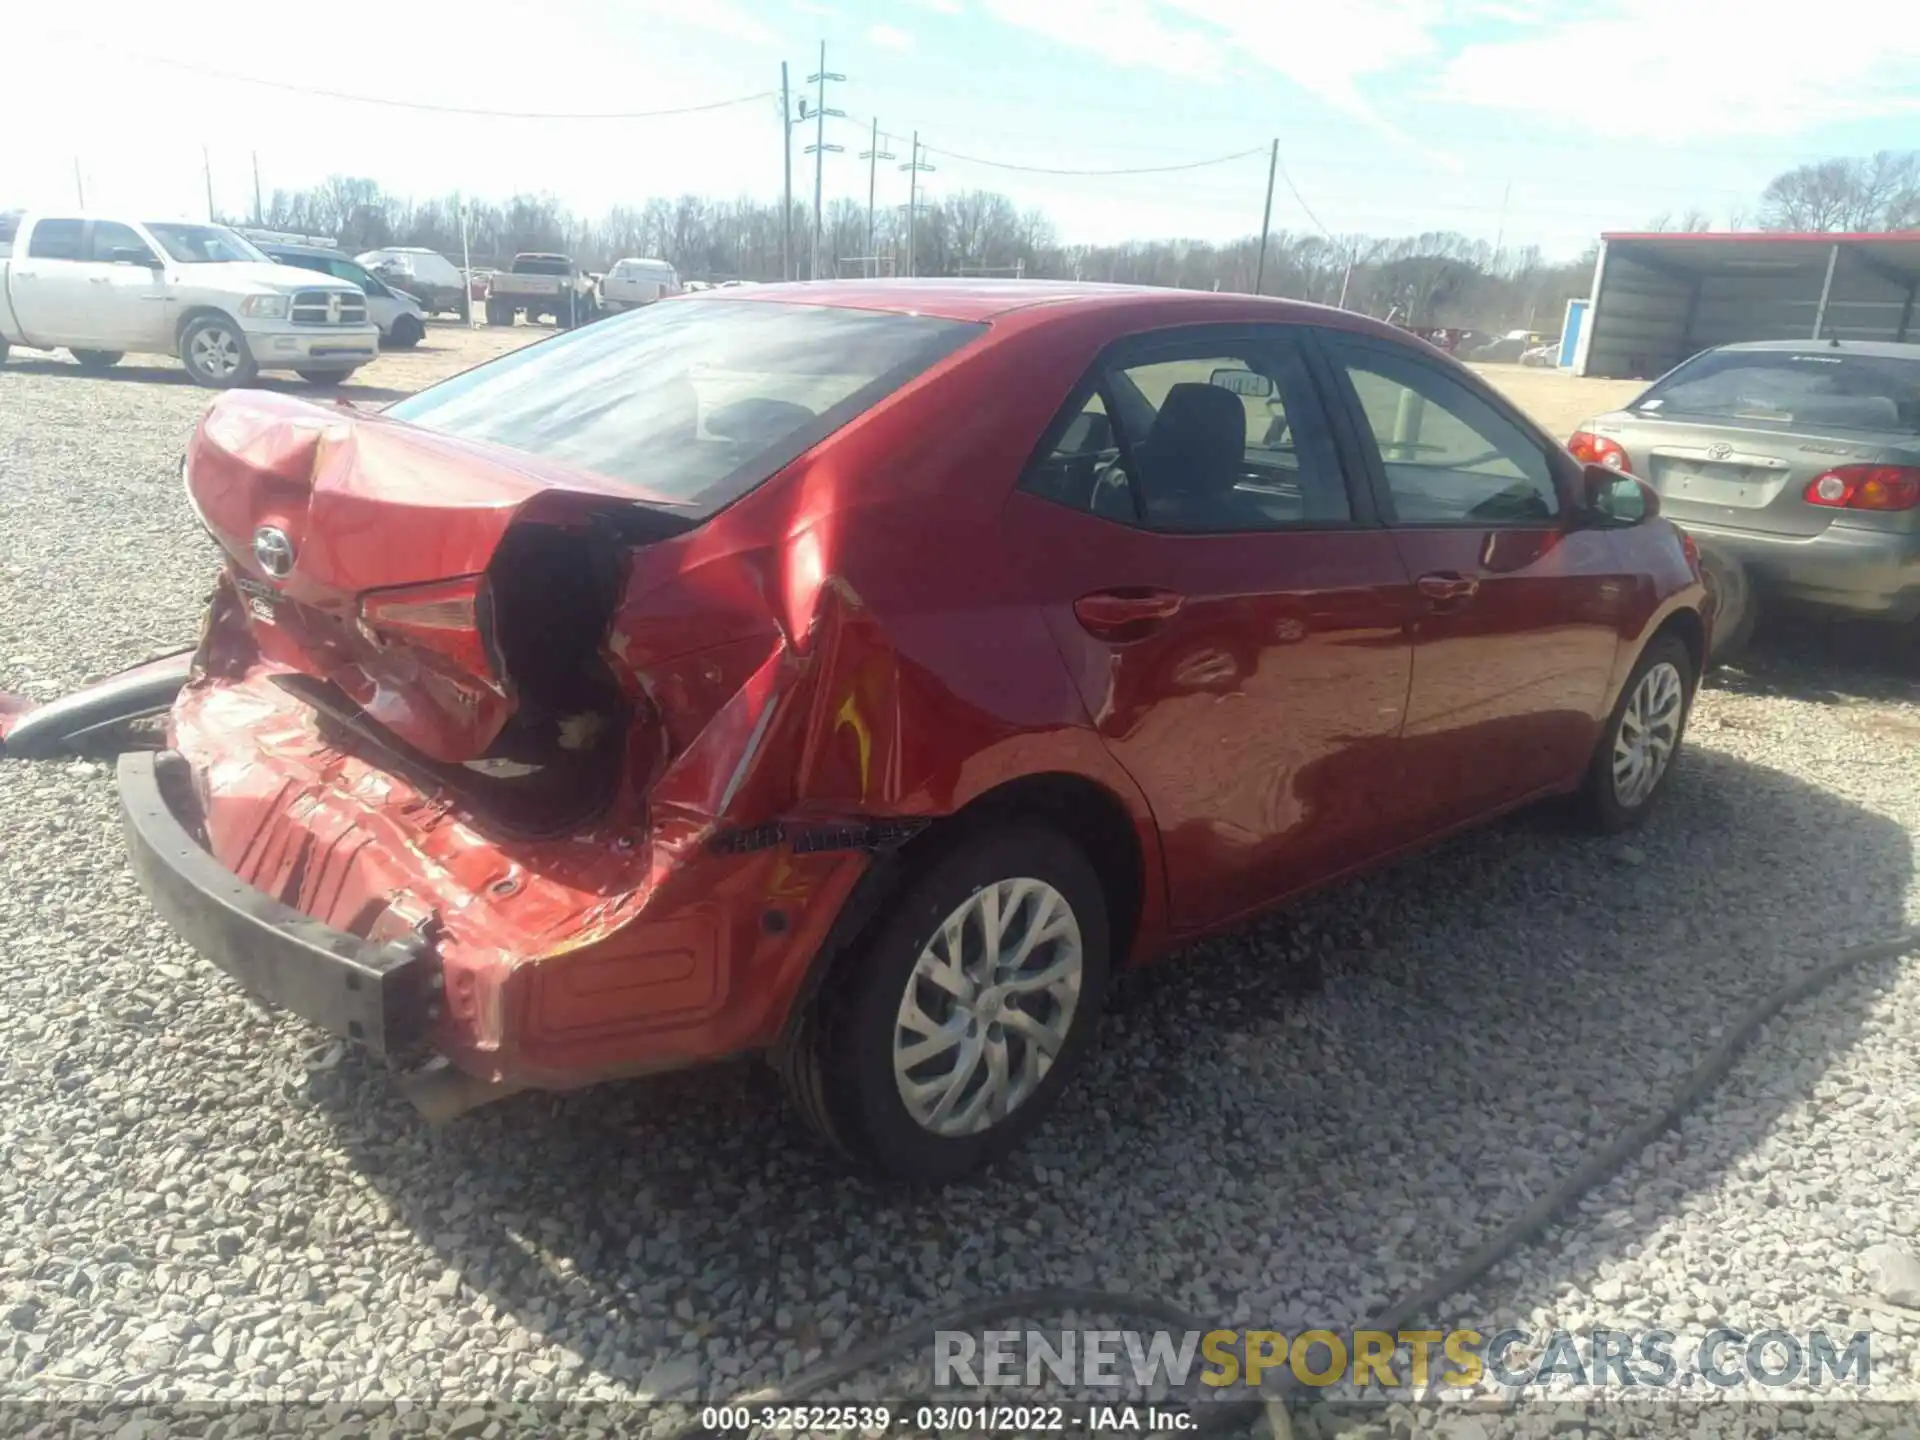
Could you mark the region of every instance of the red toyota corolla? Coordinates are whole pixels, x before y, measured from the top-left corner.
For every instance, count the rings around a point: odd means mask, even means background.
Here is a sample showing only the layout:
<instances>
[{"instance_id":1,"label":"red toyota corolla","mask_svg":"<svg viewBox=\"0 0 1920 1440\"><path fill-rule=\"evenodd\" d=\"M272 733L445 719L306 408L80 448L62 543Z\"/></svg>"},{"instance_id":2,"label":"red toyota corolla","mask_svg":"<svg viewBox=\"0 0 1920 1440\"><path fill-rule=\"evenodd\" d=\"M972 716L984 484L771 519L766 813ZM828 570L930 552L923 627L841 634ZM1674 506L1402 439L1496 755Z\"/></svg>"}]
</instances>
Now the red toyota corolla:
<instances>
[{"instance_id":1,"label":"red toyota corolla","mask_svg":"<svg viewBox=\"0 0 1920 1440\"><path fill-rule=\"evenodd\" d=\"M514 1089L571 1087L750 1051L772 1055L807 1120L849 1155L905 1177L947 1178L1001 1153L1041 1117L1087 1048L1113 973L1308 889L1542 796L1577 791L1600 826L1630 825L1655 801L1680 741L1707 637L1708 607L1694 558L1639 481L1574 459L1470 372L1391 327L1338 311L1244 296L1026 283L911 282L763 287L676 299L521 350L373 415L264 392L221 397L194 435L185 468L192 504L228 557L198 651L40 710L0 703L15 755L171 700L163 749L123 753L118 772L133 863L162 915L241 985L389 1058L423 1106L442 1115Z\"/></svg>"}]
</instances>

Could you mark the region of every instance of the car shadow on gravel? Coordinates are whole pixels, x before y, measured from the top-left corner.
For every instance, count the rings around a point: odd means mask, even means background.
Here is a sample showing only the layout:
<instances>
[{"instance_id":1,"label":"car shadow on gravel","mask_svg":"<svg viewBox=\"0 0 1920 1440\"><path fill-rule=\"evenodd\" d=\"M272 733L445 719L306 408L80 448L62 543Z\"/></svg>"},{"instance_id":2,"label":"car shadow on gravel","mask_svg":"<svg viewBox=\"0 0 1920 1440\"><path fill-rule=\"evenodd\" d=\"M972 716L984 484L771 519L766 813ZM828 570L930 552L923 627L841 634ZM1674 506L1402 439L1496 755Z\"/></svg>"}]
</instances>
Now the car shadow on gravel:
<instances>
[{"instance_id":1,"label":"car shadow on gravel","mask_svg":"<svg viewBox=\"0 0 1920 1440\"><path fill-rule=\"evenodd\" d=\"M120 363L105 371L92 374L77 365L56 359L13 359L6 367L7 371L67 378L75 382L93 381L120 384L155 384L191 390L198 388L180 366ZM319 388L306 383L293 376L274 373L260 376L251 388L281 391L319 400L337 397L359 402L385 403L402 399L416 392L350 381L337 387ZM220 392L206 390L210 402Z\"/></svg>"},{"instance_id":2,"label":"car shadow on gravel","mask_svg":"<svg viewBox=\"0 0 1920 1440\"><path fill-rule=\"evenodd\" d=\"M1830 704L1920 699L1920 621L1903 627L1865 620L1828 619L1790 613L1770 617L1747 649L1732 663L1715 671L1707 678L1710 687L1743 695L1792 698Z\"/></svg>"},{"instance_id":3,"label":"car shadow on gravel","mask_svg":"<svg viewBox=\"0 0 1920 1440\"><path fill-rule=\"evenodd\" d=\"M353 1060L312 1080L307 1102L332 1123L343 1152L465 1288L582 1360L582 1370L629 1381L698 1363L703 1397L720 1398L928 1311L1018 1286L1091 1285L1174 1301L1218 1324L1341 1325L1365 1316L1454 1262L1625 1127L1656 1109L1751 1000L1845 945L1895 932L1914 864L1906 831L1820 788L1710 749L1685 752L1659 814L1626 842L1575 835L1551 813L1528 813L1329 892L1132 978L1119 990L1089 1065L1030 1144L986 1177L936 1193L887 1188L845 1174L791 1120L763 1068L747 1062L561 1096L521 1096L432 1131L395 1098L385 1075ZM1676 1210L1684 1194L1653 1194L1607 1243L1625 1247ZM1795 1100L1794 1086L1759 1086L1746 1146ZM1826 1030L1837 1054L1860 1022L1851 1014Z\"/></svg>"}]
</instances>

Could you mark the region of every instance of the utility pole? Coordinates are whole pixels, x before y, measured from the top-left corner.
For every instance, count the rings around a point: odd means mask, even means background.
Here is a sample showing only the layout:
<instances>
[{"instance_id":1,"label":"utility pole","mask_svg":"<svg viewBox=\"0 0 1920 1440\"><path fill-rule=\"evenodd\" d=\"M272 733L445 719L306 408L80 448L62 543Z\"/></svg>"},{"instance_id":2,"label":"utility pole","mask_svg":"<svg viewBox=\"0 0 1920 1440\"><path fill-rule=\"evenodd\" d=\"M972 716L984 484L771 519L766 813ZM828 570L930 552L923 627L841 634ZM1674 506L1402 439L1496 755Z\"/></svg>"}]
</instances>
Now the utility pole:
<instances>
[{"instance_id":1,"label":"utility pole","mask_svg":"<svg viewBox=\"0 0 1920 1440\"><path fill-rule=\"evenodd\" d=\"M921 147L916 129L912 137L911 160L900 168L910 174L910 190L908 206L907 266L905 271L910 278L917 274L916 228L918 207L917 184L919 174L933 171L935 167L920 161Z\"/></svg>"},{"instance_id":2,"label":"utility pole","mask_svg":"<svg viewBox=\"0 0 1920 1440\"><path fill-rule=\"evenodd\" d=\"M252 162L254 193L254 222L257 226L264 225L262 197L257 151L253 151L252 156Z\"/></svg>"},{"instance_id":3,"label":"utility pole","mask_svg":"<svg viewBox=\"0 0 1920 1440\"><path fill-rule=\"evenodd\" d=\"M824 139L824 120L829 117L844 117L844 111L826 109L825 103L826 84L830 81L845 81L846 75L826 71L826 46L824 40L820 44L819 72L808 77L808 82L818 86L814 116L816 123L816 143L806 149L816 157L813 239L809 278L817 280L820 276L820 267L823 231L823 174L825 153L842 151L844 146L827 144Z\"/></svg>"},{"instance_id":4,"label":"utility pole","mask_svg":"<svg viewBox=\"0 0 1920 1440\"><path fill-rule=\"evenodd\" d=\"M790 110L790 97L787 63L783 61L781 67L781 108L783 143L783 207L781 237L782 279L788 281L793 280L792 257L792 190L791 137L793 122Z\"/></svg>"},{"instance_id":5,"label":"utility pole","mask_svg":"<svg viewBox=\"0 0 1920 1440\"><path fill-rule=\"evenodd\" d=\"M1255 295L1261 295L1263 286L1265 262L1269 243L1270 223L1278 156L1278 141L1276 137L1272 143L1268 183L1266 193L1259 251L1256 270Z\"/></svg>"},{"instance_id":6,"label":"utility pole","mask_svg":"<svg viewBox=\"0 0 1920 1440\"><path fill-rule=\"evenodd\" d=\"M869 150L860 153L860 158L868 158L870 163L867 238L866 251L873 259L875 274L878 275L878 257L875 248L875 207L877 163L881 160L892 160L896 157L890 152L884 152L879 149L879 135L877 117L872 122L872 136Z\"/></svg>"},{"instance_id":7,"label":"utility pole","mask_svg":"<svg viewBox=\"0 0 1920 1440\"><path fill-rule=\"evenodd\" d=\"M1337 308L1345 309L1350 283L1355 262L1355 250L1349 248L1338 301Z\"/></svg>"},{"instance_id":8,"label":"utility pole","mask_svg":"<svg viewBox=\"0 0 1920 1440\"><path fill-rule=\"evenodd\" d=\"M77 206L84 211L86 205L80 158L76 155L74 159L74 174L77 196Z\"/></svg>"},{"instance_id":9,"label":"utility pole","mask_svg":"<svg viewBox=\"0 0 1920 1440\"><path fill-rule=\"evenodd\" d=\"M203 168L205 180L207 203L207 213L209 223L215 223L217 218L214 201L210 162L210 154L207 146L203 144Z\"/></svg>"},{"instance_id":10,"label":"utility pole","mask_svg":"<svg viewBox=\"0 0 1920 1440\"><path fill-rule=\"evenodd\" d=\"M1510 180L1504 188L1493 258L1493 268L1498 273L1504 238L1504 229L1511 189Z\"/></svg>"}]
</instances>

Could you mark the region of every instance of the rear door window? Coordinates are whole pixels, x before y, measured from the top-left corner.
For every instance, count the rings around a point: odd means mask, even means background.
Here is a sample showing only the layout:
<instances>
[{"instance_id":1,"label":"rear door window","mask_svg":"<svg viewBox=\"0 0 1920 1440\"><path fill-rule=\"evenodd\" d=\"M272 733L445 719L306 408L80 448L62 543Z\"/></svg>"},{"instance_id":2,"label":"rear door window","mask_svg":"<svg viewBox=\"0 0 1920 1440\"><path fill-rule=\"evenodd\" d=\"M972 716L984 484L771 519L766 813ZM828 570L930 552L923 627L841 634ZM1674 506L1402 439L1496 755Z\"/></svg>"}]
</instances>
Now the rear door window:
<instances>
[{"instance_id":1,"label":"rear door window","mask_svg":"<svg viewBox=\"0 0 1920 1440\"><path fill-rule=\"evenodd\" d=\"M1345 479L1311 375L1293 340L1277 329L1260 334L1156 344L1134 361L1123 355L1091 377L1022 483L1036 494L1114 521L1169 533L1229 533L1345 525L1354 519Z\"/></svg>"},{"instance_id":2,"label":"rear door window","mask_svg":"<svg viewBox=\"0 0 1920 1440\"><path fill-rule=\"evenodd\" d=\"M33 225L28 246L28 257L38 259L80 260L84 222L78 219L50 218L38 221Z\"/></svg>"},{"instance_id":3,"label":"rear door window","mask_svg":"<svg viewBox=\"0 0 1920 1440\"><path fill-rule=\"evenodd\" d=\"M770 302L701 300L649 306L512 353L397 403L386 414L427 428L511 447L615 479L703 516L751 489L794 458L983 331L983 325L906 314Z\"/></svg>"}]
</instances>

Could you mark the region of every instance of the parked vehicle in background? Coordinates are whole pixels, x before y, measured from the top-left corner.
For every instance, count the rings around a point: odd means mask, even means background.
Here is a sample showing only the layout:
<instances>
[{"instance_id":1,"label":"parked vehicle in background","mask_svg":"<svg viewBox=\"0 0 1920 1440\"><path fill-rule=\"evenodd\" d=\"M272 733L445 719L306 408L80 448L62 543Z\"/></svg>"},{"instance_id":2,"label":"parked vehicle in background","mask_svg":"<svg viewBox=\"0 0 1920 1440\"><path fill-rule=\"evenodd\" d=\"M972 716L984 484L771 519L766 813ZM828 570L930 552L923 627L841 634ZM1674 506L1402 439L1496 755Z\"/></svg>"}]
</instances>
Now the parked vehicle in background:
<instances>
[{"instance_id":1,"label":"parked vehicle in background","mask_svg":"<svg viewBox=\"0 0 1920 1440\"><path fill-rule=\"evenodd\" d=\"M491 276L485 314L490 325L511 325L521 313L530 324L551 315L562 329L585 323L597 314L593 281L566 255L530 252L517 255L508 271Z\"/></svg>"},{"instance_id":2,"label":"parked vehicle in background","mask_svg":"<svg viewBox=\"0 0 1920 1440\"><path fill-rule=\"evenodd\" d=\"M269 242L259 245L263 252L277 263L332 276L356 285L366 296L368 314L379 330L383 344L405 350L416 346L425 335L425 310L417 299L386 284L357 261L336 251L318 247Z\"/></svg>"},{"instance_id":3,"label":"parked vehicle in background","mask_svg":"<svg viewBox=\"0 0 1920 1440\"><path fill-rule=\"evenodd\" d=\"M362 253L354 258L389 284L417 298L429 315L447 313L455 314L464 319L469 316L468 285L460 269L438 252L420 247L388 247Z\"/></svg>"},{"instance_id":4,"label":"parked vehicle in background","mask_svg":"<svg viewBox=\"0 0 1920 1440\"><path fill-rule=\"evenodd\" d=\"M1664 376L1626 407L1588 420L1569 444L1580 458L1642 477L1660 493L1664 512L1696 538L1723 611L1715 655L1729 657L1750 635L1768 599L1920 626L1920 344L1831 341L1759 341L1700 352Z\"/></svg>"},{"instance_id":5,"label":"parked vehicle in background","mask_svg":"<svg viewBox=\"0 0 1920 1440\"><path fill-rule=\"evenodd\" d=\"M619 311L638 307L682 292L674 267L662 259L626 258L618 261L599 282L599 297L602 308L609 311Z\"/></svg>"},{"instance_id":6,"label":"parked vehicle in background","mask_svg":"<svg viewBox=\"0 0 1920 1440\"><path fill-rule=\"evenodd\" d=\"M163 917L247 988L411 1067L402 1085L441 1115L520 1088L562 1088L760 1050L776 1061L802 1114L844 1153L901 1176L945 1179L1002 1154L1042 1117L1087 1050L1113 975L1285 899L1542 796L1576 792L1597 827L1626 828L1657 803L1681 739L1709 625L1689 549L1640 481L1577 461L1474 374L1383 324L1336 310L1226 293L961 281L769 286L674 299L475 368L373 415L260 392L222 399L188 445L187 487L227 558L191 677L173 705L164 751L124 754L118 772L133 866ZM56 732L23 701L0 699L4 747L48 754ZM101 718L86 694L46 709Z\"/></svg>"},{"instance_id":7,"label":"parked vehicle in background","mask_svg":"<svg viewBox=\"0 0 1920 1440\"><path fill-rule=\"evenodd\" d=\"M1531 368L1550 368L1558 365L1560 350L1560 342L1556 339L1526 349L1519 355L1518 364Z\"/></svg>"},{"instance_id":8,"label":"parked vehicle in background","mask_svg":"<svg viewBox=\"0 0 1920 1440\"><path fill-rule=\"evenodd\" d=\"M496 271L489 267L476 267L466 272L466 278L470 303L484 303L488 296L491 279Z\"/></svg>"},{"instance_id":9,"label":"parked vehicle in background","mask_svg":"<svg viewBox=\"0 0 1920 1440\"><path fill-rule=\"evenodd\" d=\"M356 286L329 276L300 274L276 263L231 229L215 225L53 211L0 224L0 361L10 345L67 349L84 369L105 371L129 353L177 355L196 384L219 388L248 385L262 370L292 370L313 384L338 384L378 353L378 331L367 314L367 299Z\"/></svg>"}]
</instances>

